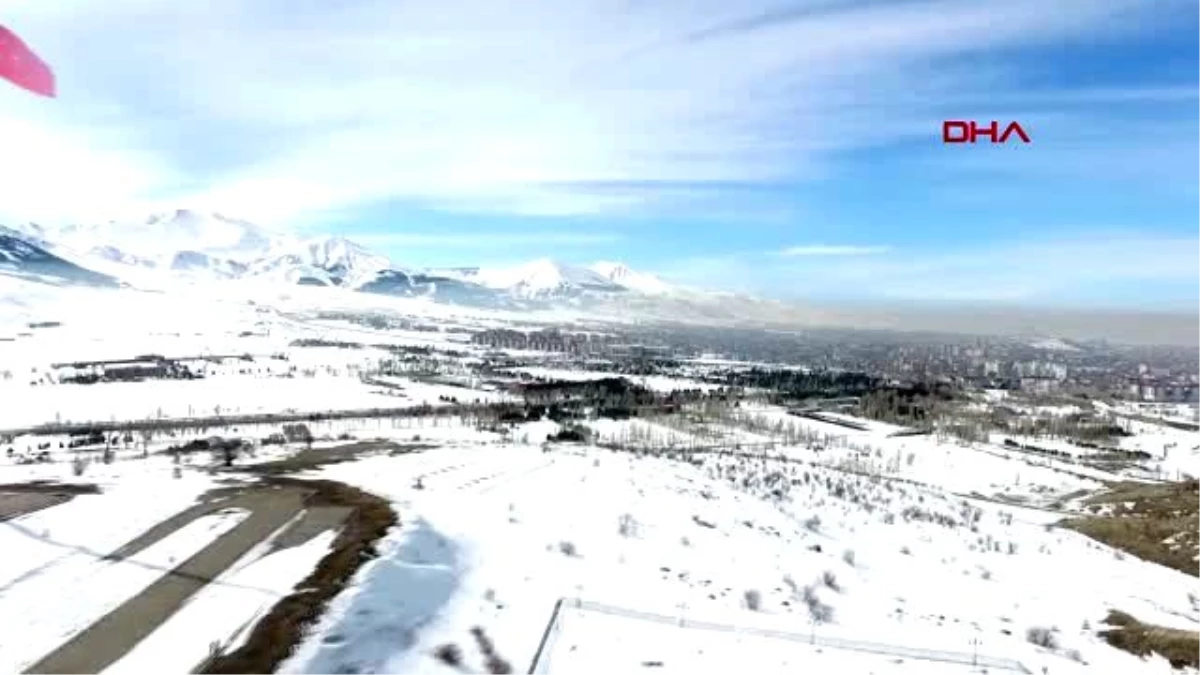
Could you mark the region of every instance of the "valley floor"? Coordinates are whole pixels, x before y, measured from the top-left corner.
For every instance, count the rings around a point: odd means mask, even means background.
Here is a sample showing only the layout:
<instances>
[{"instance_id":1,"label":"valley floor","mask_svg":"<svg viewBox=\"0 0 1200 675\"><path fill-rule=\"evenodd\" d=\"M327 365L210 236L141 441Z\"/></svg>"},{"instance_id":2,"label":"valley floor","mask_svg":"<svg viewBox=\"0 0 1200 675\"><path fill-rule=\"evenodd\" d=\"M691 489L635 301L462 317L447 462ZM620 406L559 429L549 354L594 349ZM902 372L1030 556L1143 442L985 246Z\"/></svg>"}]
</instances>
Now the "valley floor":
<instances>
[{"instance_id":1,"label":"valley floor","mask_svg":"<svg viewBox=\"0 0 1200 675\"><path fill-rule=\"evenodd\" d=\"M716 663L774 673L812 667L844 673L971 672L971 663L1049 673L1171 673L1162 657L1138 658L1108 645L1096 634L1111 609L1121 610L1147 623L1194 631L1200 620L1194 600L1195 578L1123 555L1078 533L1053 527L1059 513L955 495L935 484L945 460L934 454L905 465L906 477L852 471L810 450L782 448L780 458L696 453L688 461L569 444L540 447L538 440L558 427L549 421L521 425L508 437L460 425L393 428L377 422L354 435L406 441L403 452L332 453L318 445L307 457L327 453L347 461L329 465L296 461L297 477L335 480L384 497L401 520L379 543L379 556L363 566L280 668L282 672L450 672L459 658L471 670L538 667L549 672L639 667L681 672ZM0 549L20 552L0 560L0 613L5 623L0 668L17 671L33 665L142 592L178 564L240 526L250 515L234 506L195 519L123 561L104 557L157 524L188 508L220 480L200 457L178 467L154 453L93 466L76 478L67 463L2 467L0 483L37 478L96 484L99 490L0 522ZM215 644L228 651L243 643L245 629L299 582L329 549L332 531L284 551L269 545L276 532L221 573L127 652L104 664L109 670L194 669ZM1086 481L1045 469L1052 499ZM273 448L245 460L253 465L297 452L297 448ZM959 485L986 485L997 478L985 462L973 483L960 474ZM552 625L553 608L564 597L566 609ZM1026 483L1041 475L1022 463Z\"/></svg>"}]
</instances>

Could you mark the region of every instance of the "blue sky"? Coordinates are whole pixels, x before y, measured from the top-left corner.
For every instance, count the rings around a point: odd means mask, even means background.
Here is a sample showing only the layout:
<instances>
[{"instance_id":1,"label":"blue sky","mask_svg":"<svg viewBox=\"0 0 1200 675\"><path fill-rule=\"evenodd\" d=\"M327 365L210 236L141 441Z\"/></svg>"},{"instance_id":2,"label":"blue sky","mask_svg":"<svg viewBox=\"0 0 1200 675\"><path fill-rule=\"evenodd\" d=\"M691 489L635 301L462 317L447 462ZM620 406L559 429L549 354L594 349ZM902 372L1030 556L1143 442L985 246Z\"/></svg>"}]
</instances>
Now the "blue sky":
<instances>
[{"instance_id":1,"label":"blue sky","mask_svg":"<svg viewBox=\"0 0 1200 675\"><path fill-rule=\"evenodd\" d=\"M60 221L130 218L165 208L198 207L306 233L343 233L408 265L505 264L547 256L574 263L613 258L681 283L807 300L960 302L1195 310L1200 298L1198 70L1198 9L1194 0L754 0L449 2L216 0L191 8L157 0L8 1L0 17L56 67L61 95L52 102L0 88L0 219ZM1018 120L1034 138L1030 145L942 145L942 119Z\"/></svg>"}]
</instances>

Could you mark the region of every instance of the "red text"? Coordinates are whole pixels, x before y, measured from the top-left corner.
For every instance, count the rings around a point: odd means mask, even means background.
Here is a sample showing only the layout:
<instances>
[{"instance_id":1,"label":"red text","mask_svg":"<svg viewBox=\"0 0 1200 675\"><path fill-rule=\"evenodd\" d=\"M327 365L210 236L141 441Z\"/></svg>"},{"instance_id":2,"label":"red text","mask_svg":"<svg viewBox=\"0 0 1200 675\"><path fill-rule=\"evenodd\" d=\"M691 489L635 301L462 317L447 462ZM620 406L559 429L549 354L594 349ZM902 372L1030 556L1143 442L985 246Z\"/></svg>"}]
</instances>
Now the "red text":
<instances>
[{"instance_id":1,"label":"red text","mask_svg":"<svg viewBox=\"0 0 1200 675\"><path fill-rule=\"evenodd\" d=\"M987 126L982 126L974 121L947 120L943 122L943 143L976 143L979 136L984 136L990 139L990 143L1006 143L1012 135L1018 136L1023 143L1031 143L1031 138L1016 120L1011 122L1000 132L1000 124L996 121L991 121Z\"/></svg>"}]
</instances>

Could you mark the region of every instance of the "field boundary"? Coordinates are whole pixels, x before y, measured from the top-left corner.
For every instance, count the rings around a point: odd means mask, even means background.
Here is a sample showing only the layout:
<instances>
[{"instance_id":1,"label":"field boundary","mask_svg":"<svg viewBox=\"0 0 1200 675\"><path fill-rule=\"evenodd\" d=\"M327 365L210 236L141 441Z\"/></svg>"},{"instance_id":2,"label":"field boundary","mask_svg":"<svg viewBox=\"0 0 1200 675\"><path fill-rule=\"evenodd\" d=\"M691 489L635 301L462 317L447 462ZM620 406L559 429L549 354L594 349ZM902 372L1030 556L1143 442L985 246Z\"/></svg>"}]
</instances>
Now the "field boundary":
<instances>
[{"instance_id":1,"label":"field boundary","mask_svg":"<svg viewBox=\"0 0 1200 675\"><path fill-rule=\"evenodd\" d=\"M573 598L560 598L555 604L548 623L529 669L527 673L547 673L554 644L561 629L564 608L600 613L692 629L739 633L839 649L904 657L922 660L1001 669L1026 674L1031 673L1023 664L1013 659L961 652L926 649L824 636L811 632L807 633L773 630L749 626L693 620L682 617L641 611Z\"/></svg>"}]
</instances>

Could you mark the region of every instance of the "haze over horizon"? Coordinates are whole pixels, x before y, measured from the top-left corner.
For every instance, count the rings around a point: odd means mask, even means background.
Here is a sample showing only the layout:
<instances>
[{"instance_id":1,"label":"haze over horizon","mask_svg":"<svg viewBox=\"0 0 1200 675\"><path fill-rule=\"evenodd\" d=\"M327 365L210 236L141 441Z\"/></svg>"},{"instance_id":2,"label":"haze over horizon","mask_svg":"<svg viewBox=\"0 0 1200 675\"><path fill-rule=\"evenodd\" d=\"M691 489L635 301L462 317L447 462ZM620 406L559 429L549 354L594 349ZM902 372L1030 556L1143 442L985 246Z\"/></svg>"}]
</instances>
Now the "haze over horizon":
<instances>
[{"instance_id":1,"label":"haze over horizon","mask_svg":"<svg viewBox=\"0 0 1200 675\"><path fill-rule=\"evenodd\" d=\"M1013 318L1023 311L1099 316L1194 316L1198 302L1197 170L1197 120L1197 6L1184 0L1000 1L922 0L891 3L848 0L572 4L459 2L450 7L360 0L341 4L219 1L195 9L146 0L41 2L17 0L0 17L56 68L60 95L51 101L0 88L0 143L16 161L0 165L0 223L96 221L188 206L302 233L343 235L411 266L504 265L545 256L573 264L615 259L675 282L821 306L870 307L927 317L988 312ZM943 119L1018 120L1032 137L1031 145L942 145Z\"/></svg>"}]
</instances>

